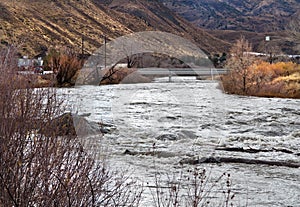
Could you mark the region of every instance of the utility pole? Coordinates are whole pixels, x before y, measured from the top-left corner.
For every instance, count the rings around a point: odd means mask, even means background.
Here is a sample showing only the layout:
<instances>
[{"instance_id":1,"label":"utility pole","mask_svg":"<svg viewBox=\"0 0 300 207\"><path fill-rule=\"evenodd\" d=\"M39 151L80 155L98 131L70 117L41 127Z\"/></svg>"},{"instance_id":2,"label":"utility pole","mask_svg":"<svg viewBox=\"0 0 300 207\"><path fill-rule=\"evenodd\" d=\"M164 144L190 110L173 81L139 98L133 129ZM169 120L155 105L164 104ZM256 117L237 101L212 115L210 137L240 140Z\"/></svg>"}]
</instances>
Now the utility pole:
<instances>
[{"instance_id":1,"label":"utility pole","mask_svg":"<svg viewBox=\"0 0 300 207\"><path fill-rule=\"evenodd\" d=\"M107 40L106 35L101 35L101 38L105 39L104 40L104 71L106 68L107 63L106 58L107 60L106 53L106 48ZM100 80L100 75L98 69L99 69L96 65L96 71L97 79L97 83L98 81L100 85L101 78ZM100 70L102 69L101 67L103 66L100 66Z\"/></svg>"},{"instance_id":2,"label":"utility pole","mask_svg":"<svg viewBox=\"0 0 300 207\"><path fill-rule=\"evenodd\" d=\"M266 36L265 38L266 44L266 54L269 54L269 61L271 65L273 61L272 58L272 53L269 42L270 42L271 39L270 36Z\"/></svg>"},{"instance_id":3,"label":"utility pole","mask_svg":"<svg viewBox=\"0 0 300 207\"><path fill-rule=\"evenodd\" d=\"M82 49L81 53L82 55L82 59L84 56L84 36L82 34L82 41L81 46L82 44Z\"/></svg>"},{"instance_id":4,"label":"utility pole","mask_svg":"<svg viewBox=\"0 0 300 207\"><path fill-rule=\"evenodd\" d=\"M106 46L107 42L106 35L104 35L104 68L106 69L107 62L106 61L106 57L107 59L106 54Z\"/></svg>"},{"instance_id":5,"label":"utility pole","mask_svg":"<svg viewBox=\"0 0 300 207\"><path fill-rule=\"evenodd\" d=\"M171 82L172 74L171 70L169 68L169 82Z\"/></svg>"}]
</instances>

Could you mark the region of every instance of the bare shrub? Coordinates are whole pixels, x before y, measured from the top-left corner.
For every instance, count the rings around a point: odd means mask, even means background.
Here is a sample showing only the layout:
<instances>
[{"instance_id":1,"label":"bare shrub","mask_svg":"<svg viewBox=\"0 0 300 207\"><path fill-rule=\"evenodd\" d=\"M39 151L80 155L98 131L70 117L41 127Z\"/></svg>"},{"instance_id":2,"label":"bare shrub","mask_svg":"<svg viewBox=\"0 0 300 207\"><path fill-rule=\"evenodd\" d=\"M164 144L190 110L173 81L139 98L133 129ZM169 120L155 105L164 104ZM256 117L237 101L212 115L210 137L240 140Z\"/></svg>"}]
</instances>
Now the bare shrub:
<instances>
[{"instance_id":1,"label":"bare shrub","mask_svg":"<svg viewBox=\"0 0 300 207\"><path fill-rule=\"evenodd\" d=\"M90 154L85 151L81 143L75 136L58 136L58 128L49 126L48 123L55 117L61 114L63 110L62 105L62 101L57 98L55 89L48 88L42 89L35 89L28 87L27 83L15 81L17 76L14 72L15 63L14 48L10 48L5 51L1 51L0 64L0 69L1 73L0 80L0 148L0 206L121 206L134 206L138 205L141 194L141 189L136 187L135 182L131 181L125 174L110 171L103 160L97 160ZM44 131L48 131L47 136L39 133L41 129Z\"/></svg>"},{"instance_id":2,"label":"bare shrub","mask_svg":"<svg viewBox=\"0 0 300 207\"><path fill-rule=\"evenodd\" d=\"M167 182L162 182L162 176L164 175L158 174L155 175L155 181L154 192L152 189L152 194L154 203L156 207L177 207L181 206L192 207L215 206L225 206L223 207L233 206L233 200L235 196L234 192L232 190L230 175L231 174L225 173L214 179L212 178L210 173L206 170L195 167L194 169L188 170L185 174L181 171L179 175L173 174L172 178L167 175Z\"/></svg>"},{"instance_id":3,"label":"bare shrub","mask_svg":"<svg viewBox=\"0 0 300 207\"><path fill-rule=\"evenodd\" d=\"M82 68L83 64L83 60L79 59L77 54L71 49L66 48L68 49L61 49L58 51L53 49L51 50L46 58L46 66L47 68L52 70L56 75L56 79L58 87L59 86L71 86L75 85L77 75L79 70Z\"/></svg>"}]
</instances>

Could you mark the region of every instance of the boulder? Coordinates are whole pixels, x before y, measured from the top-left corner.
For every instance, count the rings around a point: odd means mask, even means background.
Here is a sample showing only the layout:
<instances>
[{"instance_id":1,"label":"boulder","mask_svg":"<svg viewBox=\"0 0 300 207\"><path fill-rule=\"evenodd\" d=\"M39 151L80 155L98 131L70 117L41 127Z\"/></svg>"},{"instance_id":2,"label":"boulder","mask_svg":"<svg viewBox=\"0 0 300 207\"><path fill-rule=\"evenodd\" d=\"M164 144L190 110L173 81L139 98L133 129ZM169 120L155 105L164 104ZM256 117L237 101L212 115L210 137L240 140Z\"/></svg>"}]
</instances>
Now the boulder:
<instances>
[{"instance_id":1,"label":"boulder","mask_svg":"<svg viewBox=\"0 0 300 207\"><path fill-rule=\"evenodd\" d=\"M87 120L82 116L74 114L69 113L65 113L53 119L44 125L45 127L40 128L40 133L47 135L66 136L77 136L81 137L83 136L98 135L102 135L108 133L110 133L113 127L112 125L104 124L103 123L91 122Z\"/></svg>"}]
</instances>

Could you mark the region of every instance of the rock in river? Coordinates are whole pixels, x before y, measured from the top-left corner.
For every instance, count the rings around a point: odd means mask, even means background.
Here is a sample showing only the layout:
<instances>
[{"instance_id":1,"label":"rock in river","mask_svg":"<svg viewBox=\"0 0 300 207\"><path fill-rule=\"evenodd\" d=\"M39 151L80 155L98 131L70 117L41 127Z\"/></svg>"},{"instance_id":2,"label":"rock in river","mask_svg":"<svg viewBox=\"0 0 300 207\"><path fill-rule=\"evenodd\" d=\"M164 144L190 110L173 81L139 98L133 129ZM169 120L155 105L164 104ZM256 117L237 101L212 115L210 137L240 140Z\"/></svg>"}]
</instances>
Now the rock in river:
<instances>
[{"instance_id":1,"label":"rock in river","mask_svg":"<svg viewBox=\"0 0 300 207\"><path fill-rule=\"evenodd\" d=\"M82 116L74 114L68 113L67 113L62 114L62 115L51 120L44 125L46 127L41 127L40 132L41 133L47 135L52 135L54 134L58 136L76 136L76 135L80 137L82 136L99 135L109 133L113 128L113 126L107 124L95 122L91 122L87 120Z\"/></svg>"}]
</instances>

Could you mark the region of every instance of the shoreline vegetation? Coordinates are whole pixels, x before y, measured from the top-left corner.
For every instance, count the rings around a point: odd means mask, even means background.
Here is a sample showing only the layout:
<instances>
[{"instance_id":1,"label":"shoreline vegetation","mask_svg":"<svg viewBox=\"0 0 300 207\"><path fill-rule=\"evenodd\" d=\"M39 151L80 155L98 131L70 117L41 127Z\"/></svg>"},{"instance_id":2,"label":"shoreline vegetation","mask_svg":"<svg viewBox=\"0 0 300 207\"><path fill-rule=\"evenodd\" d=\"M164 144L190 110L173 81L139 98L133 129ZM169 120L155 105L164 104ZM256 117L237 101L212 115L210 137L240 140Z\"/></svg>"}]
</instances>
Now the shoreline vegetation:
<instances>
[{"instance_id":1,"label":"shoreline vegetation","mask_svg":"<svg viewBox=\"0 0 300 207\"><path fill-rule=\"evenodd\" d=\"M278 62L274 63L271 54L270 57L269 62L267 62L258 57L256 57L251 54L252 48L248 41L242 36L233 46L230 51L231 57L227 60L226 67L231 70L228 74L221 76L221 82L225 93L249 96L266 97L291 98L300 98L300 65L292 62Z\"/></svg>"},{"instance_id":2,"label":"shoreline vegetation","mask_svg":"<svg viewBox=\"0 0 300 207\"><path fill-rule=\"evenodd\" d=\"M227 74L219 77L223 92L228 94L232 94L249 96L266 97L289 98L300 98L300 65L292 62L279 62L271 64L271 63L260 60L256 60L253 64L248 67L245 75L239 71L232 70ZM124 68L120 69L116 69L114 73L111 76L109 70L103 71L103 77L99 84L100 85L115 84L123 83L121 84L132 83L148 83L152 81L154 77L148 77L138 74L134 68ZM60 84L57 83L54 73L45 75L20 76L20 81L24 82L25 81L30 82L32 87L38 88L43 87L71 87L75 85L76 78L72 77L70 81Z\"/></svg>"},{"instance_id":3,"label":"shoreline vegetation","mask_svg":"<svg viewBox=\"0 0 300 207\"><path fill-rule=\"evenodd\" d=\"M300 65L295 63L289 62L280 62L272 64L262 61L257 61L248 68L245 76L238 71L231 70L229 74L221 76L221 82L225 93L232 94L251 96L263 97L290 98L300 98Z\"/></svg>"},{"instance_id":4,"label":"shoreline vegetation","mask_svg":"<svg viewBox=\"0 0 300 207\"><path fill-rule=\"evenodd\" d=\"M232 70L227 74L219 77L223 92L228 94L232 94L249 96L266 97L289 98L300 98L300 65L292 62L280 62L271 64L261 60L256 60L247 70L247 74L244 78L243 74L238 71ZM148 83L152 81L154 77L148 77L138 74L134 68L123 68L121 69L117 69L111 77L109 70L103 71L103 78L98 85L136 83ZM68 81L59 85L56 79L56 74L39 75L35 74L26 76L20 75L17 81L26 82L30 83L31 87L37 88L52 87L71 87L75 85L76 77L73 77Z\"/></svg>"},{"instance_id":5,"label":"shoreline vegetation","mask_svg":"<svg viewBox=\"0 0 300 207\"><path fill-rule=\"evenodd\" d=\"M266 57L255 57L252 53L252 48L248 41L242 36L232 47L230 51L230 55L221 62L230 70L228 74L219 76L221 87L224 93L248 96L288 98L300 98L300 64L285 60L285 62L275 62L270 54L268 62L266 61ZM69 48L62 48L58 50L50 49L48 53L44 58L45 65L44 69L54 73L42 75L38 74L24 75L18 75L16 81L27 83L33 88L56 87L71 87L78 83L83 82L77 78L81 72L81 68L83 68L85 59L81 57L73 50ZM101 71L98 79L91 80L97 85L136 83L148 83L152 81L154 77L144 76L136 72L135 66L130 66L123 68L118 68L116 63L116 65ZM172 62L176 63L175 67L185 66L182 61L165 57L161 59L153 59L152 64L156 63L172 64ZM133 55L128 62L127 65L132 62L139 63ZM222 58L227 56L223 54ZM210 59L214 62L213 58Z\"/></svg>"}]
</instances>

